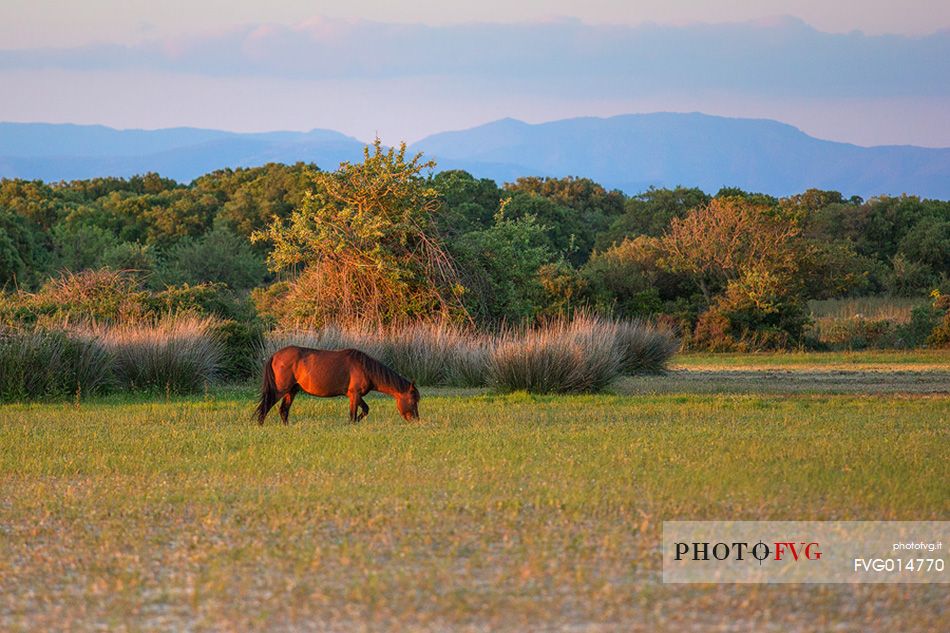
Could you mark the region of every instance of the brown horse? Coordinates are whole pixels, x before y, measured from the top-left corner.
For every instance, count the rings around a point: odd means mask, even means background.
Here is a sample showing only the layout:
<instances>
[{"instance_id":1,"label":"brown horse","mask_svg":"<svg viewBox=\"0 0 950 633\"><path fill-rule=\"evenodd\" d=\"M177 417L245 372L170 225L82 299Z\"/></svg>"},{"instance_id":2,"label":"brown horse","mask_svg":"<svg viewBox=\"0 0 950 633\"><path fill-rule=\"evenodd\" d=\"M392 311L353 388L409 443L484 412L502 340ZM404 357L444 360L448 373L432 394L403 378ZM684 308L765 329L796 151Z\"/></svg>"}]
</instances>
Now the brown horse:
<instances>
[{"instance_id":1,"label":"brown horse","mask_svg":"<svg viewBox=\"0 0 950 633\"><path fill-rule=\"evenodd\" d=\"M259 424L263 424L268 411L280 400L279 414L283 423L287 425L290 408L297 393L301 390L309 394L320 397L347 395L350 401L350 421L357 422L368 415L369 407L363 399L364 395L373 390L394 396L399 413L407 420L418 419L419 392L414 384L381 362L358 350L352 349L329 351L291 346L279 350L268 360L264 370L261 398L256 413Z\"/></svg>"}]
</instances>

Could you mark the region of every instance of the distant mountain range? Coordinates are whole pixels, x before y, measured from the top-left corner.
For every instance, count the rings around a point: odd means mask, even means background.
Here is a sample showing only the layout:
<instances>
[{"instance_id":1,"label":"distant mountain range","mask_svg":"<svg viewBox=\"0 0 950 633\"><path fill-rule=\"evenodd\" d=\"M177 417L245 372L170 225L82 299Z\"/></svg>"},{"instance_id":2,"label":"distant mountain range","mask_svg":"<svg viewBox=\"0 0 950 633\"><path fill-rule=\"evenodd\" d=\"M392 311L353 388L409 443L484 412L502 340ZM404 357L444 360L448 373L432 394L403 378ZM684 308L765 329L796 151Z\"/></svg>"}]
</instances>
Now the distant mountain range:
<instances>
[{"instance_id":1,"label":"distant mountain range","mask_svg":"<svg viewBox=\"0 0 950 633\"><path fill-rule=\"evenodd\" d=\"M839 191L846 195L910 194L950 200L950 148L933 149L910 146L863 147L813 138L789 125L770 120L726 118L699 114L655 113L599 118L577 118L534 125L508 118L462 131L438 133L416 143L410 148L436 160L440 169L464 169L475 175L503 182L530 175L588 177L606 186L637 194L651 186L697 186L711 193L726 185L776 195L796 194L812 187ZM364 142L327 129L304 132L237 133L191 128L176 128L151 131L114 129L100 126L0 123L0 176L58 181L102 176L127 176L152 171L185 182L218 168L255 166L270 162L313 162L325 169L334 169L342 160L360 161Z\"/></svg>"}]
</instances>

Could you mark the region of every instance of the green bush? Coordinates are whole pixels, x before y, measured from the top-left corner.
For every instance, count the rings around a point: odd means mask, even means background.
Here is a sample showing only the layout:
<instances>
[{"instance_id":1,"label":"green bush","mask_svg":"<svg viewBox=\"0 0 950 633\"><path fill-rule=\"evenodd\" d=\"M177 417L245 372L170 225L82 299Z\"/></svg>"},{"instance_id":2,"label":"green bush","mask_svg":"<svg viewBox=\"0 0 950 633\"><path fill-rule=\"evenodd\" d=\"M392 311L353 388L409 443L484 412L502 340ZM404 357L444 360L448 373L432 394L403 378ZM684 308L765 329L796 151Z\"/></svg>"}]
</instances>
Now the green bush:
<instances>
[{"instance_id":1,"label":"green bush","mask_svg":"<svg viewBox=\"0 0 950 633\"><path fill-rule=\"evenodd\" d=\"M940 326L944 316L944 311L937 306L928 304L914 308L911 313L911 319L909 323L897 327L896 337L900 345L906 347L919 347L927 344L929 339L936 329Z\"/></svg>"},{"instance_id":2,"label":"green bush","mask_svg":"<svg viewBox=\"0 0 950 633\"><path fill-rule=\"evenodd\" d=\"M228 320L217 323L212 329L214 337L220 341L221 347L220 376L223 381L242 381L259 375L260 365L258 357L259 351L264 343L264 328L258 321L243 321Z\"/></svg>"},{"instance_id":3,"label":"green bush","mask_svg":"<svg viewBox=\"0 0 950 633\"><path fill-rule=\"evenodd\" d=\"M712 351L742 351L783 349L803 341L805 328L811 322L805 305L800 301L800 297L790 289L791 283L783 277L761 269L751 269L740 277L729 282L724 293L716 297L711 307L698 318L690 344L694 348Z\"/></svg>"},{"instance_id":4,"label":"green bush","mask_svg":"<svg viewBox=\"0 0 950 633\"><path fill-rule=\"evenodd\" d=\"M254 321L256 317L253 306L247 298L232 291L224 283L204 283L193 285L186 283L179 286L170 286L160 291L148 293L142 297L143 310L150 318L158 318L168 314L190 313L205 316L212 316L227 320Z\"/></svg>"},{"instance_id":5,"label":"green bush","mask_svg":"<svg viewBox=\"0 0 950 633\"><path fill-rule=\"evenodd\" d=\"M836 319L822 329L819 342L827 345L834 349L860 350L870 348L881 348L896 345L896 334L899 326L892 321L885 319L868 319L856 317L845 319Z\"/></svg>"}]
</instances>

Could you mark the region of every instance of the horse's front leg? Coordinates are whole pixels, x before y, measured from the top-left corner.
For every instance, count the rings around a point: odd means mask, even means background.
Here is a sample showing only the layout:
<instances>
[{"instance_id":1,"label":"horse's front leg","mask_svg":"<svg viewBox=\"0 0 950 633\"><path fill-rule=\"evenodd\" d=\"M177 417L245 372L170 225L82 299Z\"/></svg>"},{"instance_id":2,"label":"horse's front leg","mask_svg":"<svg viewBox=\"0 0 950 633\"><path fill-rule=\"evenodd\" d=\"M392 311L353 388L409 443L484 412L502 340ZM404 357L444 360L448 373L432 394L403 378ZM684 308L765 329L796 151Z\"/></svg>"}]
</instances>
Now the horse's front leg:
<instances>
[{"instance_id":1,"label":"horse's front leg","mask_svg":"<svg viewBox=\"0 0 950 633\"><path fill-rule=\"evenodd\" d=\"M357 421L361 420L367 416L369 412L369 407L367 403L363 400L362 396L360 396L357 403L360 410L360 412L357 417Z\"/></svg>"},{"instance_id":2,"label":"horse's front leg","mask_svg":"<svg viewBox=\"0 0 950 633\"><path fill-rule=\"evenodd\" d=\"M359 402L361 399L360 393L350 390L348 394L350 405L349 413L351 422L355 423L359 421L358 412Z\"/></svg>"}]
</instances>

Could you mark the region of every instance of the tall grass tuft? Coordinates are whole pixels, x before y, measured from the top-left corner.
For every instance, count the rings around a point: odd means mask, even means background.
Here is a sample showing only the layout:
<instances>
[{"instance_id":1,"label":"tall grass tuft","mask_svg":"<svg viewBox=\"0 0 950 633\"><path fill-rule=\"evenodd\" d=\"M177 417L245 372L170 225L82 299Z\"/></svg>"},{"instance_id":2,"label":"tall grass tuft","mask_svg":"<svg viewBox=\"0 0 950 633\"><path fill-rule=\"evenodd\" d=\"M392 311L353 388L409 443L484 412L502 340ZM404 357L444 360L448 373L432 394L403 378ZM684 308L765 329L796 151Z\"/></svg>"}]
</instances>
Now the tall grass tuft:
<instances>
[{"instance_id":1,"label":"tall grass tuft","mask_svg":"<svg viewBox=\"0 0 950 633\"><path fill-rule=\"evenodd\" d=\"M97 337L70 337L63 333L40 330L7 330L0 333L0 401L33 400L77 394L81 396L97 394L111 382L111 356Z\"/></svg>"},{"instance_id":2,"label":"tall grass tuft","mask_svg":"<svg viewBox=\"0 0 950 633\"><path fill-rule=\"evenodd\" d=\"M621 370L623 374L632 375L642 373L659 373L663 372L669 360L679 348L680 342L671 327L659 324L652 324L639 320L617 321L617 343L621 352Z\"/></svg>"},{"instance_id":3,"label":"tall grass tuft","mask_svg":"<svg viewBox=\"0 0 950 633\"><path fill-rule=\"evenodd\" d=\"M383 346L377 341L372 339L372 335L363 327L352 327L346 328L336 325L329 325L317 330L288 330L271 333L265 336L264 342L260 355L260 361L261 365L277 351L284 347L293 345L303 347L326 350L337 350L349 348L356 348L376 358L382 358Z\"/></svg>"},{"instance_id":4,"label":"tall grass tuft","mask_svg":"<svg viewBox=\"0 0 950 633\"><path fill-rule=\"evenodd\" d=\"M94 395L112 387L115 381L114 368L115 359L112 351L99 336L78 334L70 336L71 362L75 378L72 385L77 398Z\"/></svg>"},{"instance_id":5,"label":"tall grass tuft","mask_svg":"<svg viewBox=\"0 0 950 633\"><path fill-rule=\"evenodd\" d=\"M384 336L378 338L382 348L382 359L399 373L421 384L430 385L444 385L451 384L453 375L458 376L467 373L462 368L462 363L469 359L461 359L457 357L465 352L465 343L467 336L477 337L451 324L433 323L417 323L403 327L390 327Z\"/></svg>"},{"instance_id":6,"label":"tall grass tuft","mask_svg":"<svg viewBox=\"0 0 950 633\"><path fill-rule=\"evenodd\" d=\"M817 300L810 300L808 304L812 317L817 321L822 320L838 320L860 318L870 320L884 320L893 322L897 324L910 322L912 309L921 305L927 305L930 300L926 297L904 297L873 296L869 297Z\"/></svg>"},{"instance_id":7,"label":"tall grass tuft","mask_svg":"<svg viewBox=\"0 0 950 633\"><path fill-rule=\"evenodd\" d=\"M480 387L487 385L488 375L487 371L490 355L490 350L494 343L493 337L487 335L469 334L465 336L460 336L445 369L445 383L450 386L463 387Z\"/></svg>"},{"instance_id":8,"label":"tall grass tuft","mask_svg":"<svg viewBox=\"0 0 950 633\"><path fill-rule=\"evenodd\" d=\"M502 390L523 390L539 393L576 393L601 391L619 375L622 357L616 342L616 323L599 317L578 314L573 320L557 319L549 322L540 327L521 330L509 330L498 337L489 352L487 371L489 385Z\"/></svg>"},{"instance_id":9,"label":"tall grass tuft","mask_svg":"<svg viewBox=\"0 0 950 633\"><path fill-rule=\"evenodd\" d=\"M214 329L216 324L215 319L190 316L166 317L152 324L133 325L129 324L114 326L100 331L101 341L114 357L115 376L119 385L127 389L164 390L177 393L196 392L217 379L223 353L222 345Z\"/></svg>"}]
</instances>

